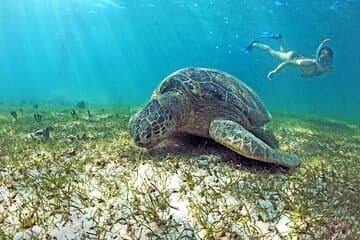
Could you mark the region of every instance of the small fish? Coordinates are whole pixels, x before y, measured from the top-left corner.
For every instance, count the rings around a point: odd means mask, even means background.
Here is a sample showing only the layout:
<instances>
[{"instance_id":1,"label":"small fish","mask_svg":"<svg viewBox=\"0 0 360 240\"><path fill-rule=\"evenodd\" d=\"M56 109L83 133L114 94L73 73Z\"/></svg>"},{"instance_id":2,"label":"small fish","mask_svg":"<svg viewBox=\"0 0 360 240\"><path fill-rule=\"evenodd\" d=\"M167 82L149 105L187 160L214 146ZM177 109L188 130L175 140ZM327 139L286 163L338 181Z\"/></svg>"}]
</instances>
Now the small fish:
<instances>
[{"instance_id":1,"label":"small fish","mask_svg":"<svg viewBox=\"0 0 360 240\"><path fill-rule=\"evenodd\" d=\"M16 111L11 111L10 113L11 115L15 120L16 122L17 118L17 114Z\"/></svg>"},{"instance_id":2,"label":"small fish","mask_svg":"<svg viewBox=\"0 0 360 240\"><path fill-rule=\"evenodd\" d=\"M90 110L87 110L88 117L91 118L91 115Z\"/></svg>"},{"instance_id":3,"label":"small fish","mask_svg":"<svg viewBox=\"0 0 360 240\"><path fill-rule=\"evenodd\" d=\"M42 121L43 117L41 114L37 113L36 112L33 116L36 122L38 122L38 123Z\"/></svg>"},{"instance_id":4,"label":"small fish","mask_svg":"<svg viewBox=\"0 0 360 240\"><path fill-rule=\"evenodd\" d=\"M70 113L73 118L77 118L77 114L75 110L73 109Z\"/></svg>"},{"instance_id":5,"label":"small fish","mask_svg":"<svg viewBox=\"0 0 360 240\"><path fill-rule=\"evenodd\" d=\"M33 133L36 135L42 135L46 141L47 140L50 138L50 131L53 131L54 129L53 127L49 126L48 127L38 130Z\"/></svg>"},{"instance_id":6,"label":"small fish","mask_svg":"<svg viewBox=\"0 0 360 240\"><path fill-rule=\"evenodd\" d=\"M86 106L85 101L81 101L79 102L78 102L76 106L79 108L83 108L82 109L86 108Z\"/></svg>"}]
</instances>

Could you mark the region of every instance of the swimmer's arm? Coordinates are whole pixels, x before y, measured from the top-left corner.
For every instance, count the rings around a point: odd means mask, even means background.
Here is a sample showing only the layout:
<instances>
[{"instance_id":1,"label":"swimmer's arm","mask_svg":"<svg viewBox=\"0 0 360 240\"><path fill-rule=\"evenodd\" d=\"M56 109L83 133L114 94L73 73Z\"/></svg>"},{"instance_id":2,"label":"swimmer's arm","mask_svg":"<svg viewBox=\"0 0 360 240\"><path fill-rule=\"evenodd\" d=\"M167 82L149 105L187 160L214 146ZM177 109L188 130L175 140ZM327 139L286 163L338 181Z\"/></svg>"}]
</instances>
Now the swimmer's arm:
<instances>
[{"instance_id":1,"label":"swimmer's arm","mask_svg":"<svg viewBox=\"0 0 360 240\"><path fill-rule=\"evenodd\" d=\"M279 74L277 73L286 67L291 66L297 66L298 64L296 60L289 60L285 61L281 63L273 70L269 72L267 76L270 81L274 76L274 75Z\"/></svg>"},{"instance_id":2,"label":"swimmer's arm","mask_svg":"<svg viewBox=\"0 0 360 240\"><path fill-rule=\"evenodd\" d=\"M303 59L289 60L285 61L281 63L273 70L268 73L268 79L271 80L274 76L276 74L280 71L286 67L290 66L300 68L305 68L310 66L314 64L316 64L316 62L314 59L302 58Z\"/></svg>"}]
</instances>

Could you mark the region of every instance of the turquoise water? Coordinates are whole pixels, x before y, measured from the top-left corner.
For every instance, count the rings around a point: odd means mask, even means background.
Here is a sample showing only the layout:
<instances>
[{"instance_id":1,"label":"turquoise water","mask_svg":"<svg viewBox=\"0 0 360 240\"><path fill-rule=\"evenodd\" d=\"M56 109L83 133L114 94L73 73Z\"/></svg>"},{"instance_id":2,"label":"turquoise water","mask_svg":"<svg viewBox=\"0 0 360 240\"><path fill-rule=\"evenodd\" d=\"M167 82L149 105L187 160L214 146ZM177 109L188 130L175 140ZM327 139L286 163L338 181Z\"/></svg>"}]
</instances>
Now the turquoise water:
<instances>
[{"instance_id":1,"label":"turquoise water","mask_svg":"<svg viewBox=\"0 0 360 240\"><path fill-rule=\"evenodd\" d=\"M360 1L354 0L341 1L327 0L310 1L306 0L280 0L274 1L242 0L73 0L1 0L0 7L0 102L40 101L75 101L84 100L90 103L111 104L141 104L145 103L158 83L168 74L180 68L192 66L200 66L220 69L235 75L254 89L260 96L271 111L295 112L360 121L360 83L359 79L360 67L360 51L358 45L360 41ZM259 39L258 35L264 31L280 32L284 37L287 47L309 56L313 55L320 41L328 37L332 39L329 45L334 51L334 72L311 79L300 78L298 70L287 69L270 81L265 76L279 63L259 50L245 55L239 50L254 39L265 42L275 47L279 46L275 40Z\"/></svg>"}]
</instances>

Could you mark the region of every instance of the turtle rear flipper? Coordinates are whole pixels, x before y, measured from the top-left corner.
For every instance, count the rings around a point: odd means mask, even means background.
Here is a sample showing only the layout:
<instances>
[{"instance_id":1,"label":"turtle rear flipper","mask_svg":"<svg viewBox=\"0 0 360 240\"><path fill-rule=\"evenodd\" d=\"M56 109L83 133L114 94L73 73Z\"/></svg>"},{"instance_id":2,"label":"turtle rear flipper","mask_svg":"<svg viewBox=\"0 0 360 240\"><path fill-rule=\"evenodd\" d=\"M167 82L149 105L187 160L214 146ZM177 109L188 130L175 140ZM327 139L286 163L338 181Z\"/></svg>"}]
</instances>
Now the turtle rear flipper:
<instances>
[{"instance_id":1,"label":"turtle rear flipper","mask_svg":"<svg viewBox=\"0 0 360 240\"><path fill-rule=\"evenodd\" d=\"M258 138L239 124L230 120L220 119L216 119L211 122L209 130L209 136L217 142L246 157L257 160L270 163L276 164L290 168L295 167L301 163L297 155L284 153L277 150L273 149Z\"/></svg>"}]
</instances>

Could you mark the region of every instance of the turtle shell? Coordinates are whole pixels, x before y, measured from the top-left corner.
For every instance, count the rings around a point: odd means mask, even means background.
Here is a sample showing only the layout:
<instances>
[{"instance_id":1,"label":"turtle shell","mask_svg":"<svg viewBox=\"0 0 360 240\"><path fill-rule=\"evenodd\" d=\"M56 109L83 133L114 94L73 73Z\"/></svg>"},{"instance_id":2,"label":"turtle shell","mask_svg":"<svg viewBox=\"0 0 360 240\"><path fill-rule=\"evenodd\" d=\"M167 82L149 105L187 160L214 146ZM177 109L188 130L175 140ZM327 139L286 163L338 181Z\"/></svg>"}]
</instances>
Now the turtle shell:
<instances>
[{"instance_id":1,"label":"turtle shell","mask_svg":"<svg viewBox=\"0 0 360 240\"><path fill-rule=\"evenodd\" d=\"M206 135L201 132L207 132L211 121L216 118L222 118L231 120L236 122L248 129L258 128L271 120L270 114L257 94L246 84L230 74L215 69L197 68L186 68L177 71L165 78L154 92L153 97L170 92L180 92L189 99L190 115L189 119L182 130L199 135Z\"/></svg>"}]
</instances>

